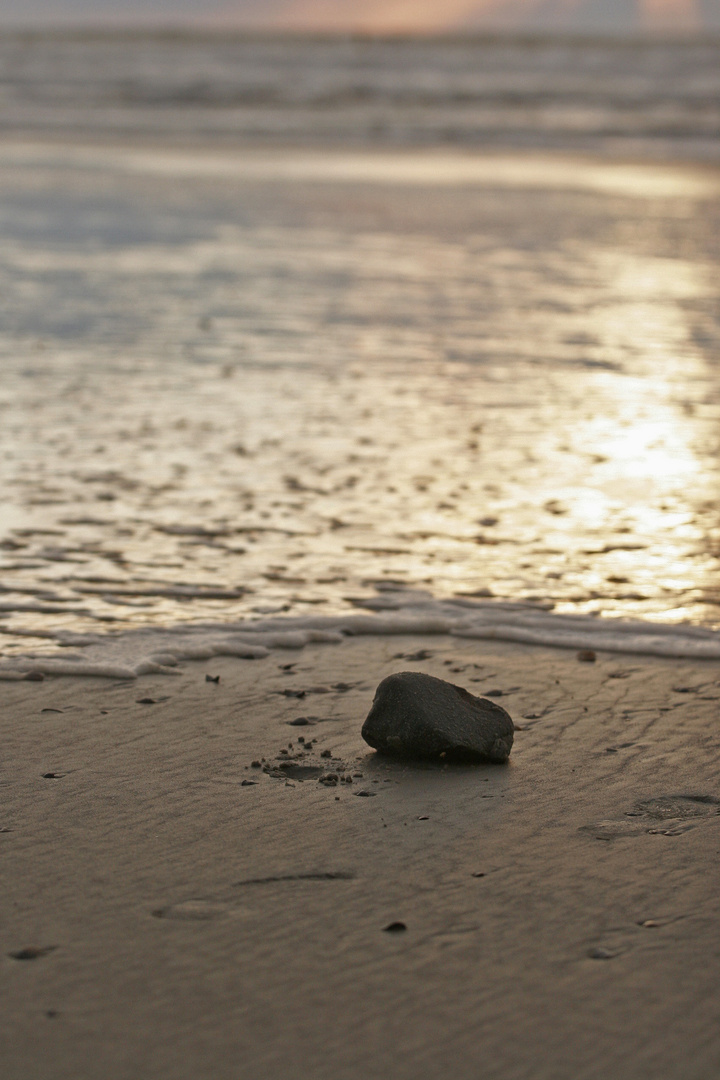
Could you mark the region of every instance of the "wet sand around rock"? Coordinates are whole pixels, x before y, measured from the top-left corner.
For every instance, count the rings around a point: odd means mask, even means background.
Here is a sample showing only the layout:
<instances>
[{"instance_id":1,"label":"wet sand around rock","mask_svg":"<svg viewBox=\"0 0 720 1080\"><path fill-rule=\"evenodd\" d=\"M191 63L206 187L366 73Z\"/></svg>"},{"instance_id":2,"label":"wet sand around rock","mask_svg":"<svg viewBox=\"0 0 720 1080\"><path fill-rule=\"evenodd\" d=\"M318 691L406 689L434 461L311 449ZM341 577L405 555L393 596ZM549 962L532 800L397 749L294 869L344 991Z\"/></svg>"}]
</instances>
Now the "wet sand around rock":
<instances>
[{"instance_id":1,"label":"wet sand around rock","mask_svg":"<svg viewBox=\"0 0 720 1080\"><path fill-rule=\"evenodd\" d=\"M572 651L448 638L367 638L249 661L225 657L186 665L177 679L149 675L132 682L70 678L3 684L2 727L4 790L0 835L5 861L1 978L5 1020L3 1075L7 1078L229 1078L291 1074L299 1078L414 1077L516 1077L705 1080L720 1066L717 993L718 851L720 820L716 721L720 691L717 663L601 654L591 663ZM381 759L362 742L359 732L379 680L395 670L424 670L503 704L517 724L508 766L441 766Z\"/></svg>"}]
</instances>

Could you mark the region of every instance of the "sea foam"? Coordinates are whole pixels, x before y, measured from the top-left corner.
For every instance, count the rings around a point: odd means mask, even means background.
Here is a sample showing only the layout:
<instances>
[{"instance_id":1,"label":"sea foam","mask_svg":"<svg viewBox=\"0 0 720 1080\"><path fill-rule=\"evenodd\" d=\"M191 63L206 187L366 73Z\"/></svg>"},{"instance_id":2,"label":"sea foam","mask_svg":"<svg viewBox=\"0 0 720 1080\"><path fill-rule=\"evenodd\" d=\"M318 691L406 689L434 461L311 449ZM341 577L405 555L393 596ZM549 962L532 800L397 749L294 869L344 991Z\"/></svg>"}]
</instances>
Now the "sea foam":
<instances>
[{"instance_id":1,"label":"sea foam","mask_svg":"<svg viewBox=\"0 0 720 1080\"><path fill-rule=\"evenodd\" d=\"M720 660L720 632L695 625L657 623L575 614L557 614L538 605L495 601L477 602L462 598L436 599L425 593L406 590L356 603L380 610L369 613L350 612L337 615L263 619L226 623L183 624L167 628L149 628L117 634L79 635L59 630L55 637L57 644L74 652L27 654L4 660L0 666L0 679L25 678L32 674L94 676L129 680L145 674L176 674L181 663L227 655L250 660L261 660L276 650L299 650L310 644L339 644L349 637L389 635L432 636L448 635L466 639L505 641L537 646L698 660Z\"/></svg>"}]
</instances>

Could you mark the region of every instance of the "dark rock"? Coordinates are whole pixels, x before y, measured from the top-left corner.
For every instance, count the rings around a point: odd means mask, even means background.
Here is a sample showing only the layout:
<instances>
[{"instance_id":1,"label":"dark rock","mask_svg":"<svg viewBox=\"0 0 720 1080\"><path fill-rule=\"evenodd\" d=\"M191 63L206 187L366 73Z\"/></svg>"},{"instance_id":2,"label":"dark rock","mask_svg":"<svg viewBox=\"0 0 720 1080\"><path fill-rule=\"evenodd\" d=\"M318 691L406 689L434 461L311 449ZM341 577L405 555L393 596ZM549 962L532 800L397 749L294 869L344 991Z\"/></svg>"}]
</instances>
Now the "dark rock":
<instances>
[{"instance_id":1,"label":"dark rock","mask_svg":"<svg viewBox=\"0 0 720 1080\"><path fill-rule=\"evenodd\" d=\"M473 695L463 688L426 674L411 672L401 672L389 676L379 684L371 710L362 728L362 736L368 744L383 753L410 758L429 758L462 761L487 761L502 763L507 760L513 743L514 725L508 713L496 703Z\"/></svg>"}]
</instances>

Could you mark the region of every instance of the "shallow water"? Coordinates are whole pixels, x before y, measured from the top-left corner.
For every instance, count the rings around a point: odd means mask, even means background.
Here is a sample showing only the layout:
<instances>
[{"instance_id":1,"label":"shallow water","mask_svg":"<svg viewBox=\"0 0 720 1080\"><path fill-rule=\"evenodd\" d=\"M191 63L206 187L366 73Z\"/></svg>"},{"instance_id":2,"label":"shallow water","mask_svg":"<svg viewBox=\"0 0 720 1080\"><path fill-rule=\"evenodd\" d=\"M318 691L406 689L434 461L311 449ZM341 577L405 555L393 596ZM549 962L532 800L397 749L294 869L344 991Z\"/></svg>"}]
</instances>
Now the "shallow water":
<instances>
[{"instance_id":1,"label":"shallow water","mask_svg":"<svg viewBox=\"0 0 720 1080\"><path fill-rule=\"evenodd\" d=\"M471 594L535 603L556 611L718 625L720 340L717 298L720 176L710 167L618 163L542 156L477 156L438 150L395 153L164 150L14 143L0 149L2 358L0 401L2 628L4 655L56 650L55 634L268 616L343 613L394 582L444 597Z\"/></svg>"},{"instance_id":2,"label":"shallow water","mask_svg":"<svg viewBox=\"0 0 720 1080\"><path fill-rule=\"evenodd\" d=\"M554 148L601 153L718 159L720 144L720 37L709 35L692 40L625 40L489 37L406 39L244 37L225 33L216 35L0 34L0 131L75 139L86 135L148 141L187 140L236 145L239 140L281 145L434 146Z\"/></svg>"}]
</instances>

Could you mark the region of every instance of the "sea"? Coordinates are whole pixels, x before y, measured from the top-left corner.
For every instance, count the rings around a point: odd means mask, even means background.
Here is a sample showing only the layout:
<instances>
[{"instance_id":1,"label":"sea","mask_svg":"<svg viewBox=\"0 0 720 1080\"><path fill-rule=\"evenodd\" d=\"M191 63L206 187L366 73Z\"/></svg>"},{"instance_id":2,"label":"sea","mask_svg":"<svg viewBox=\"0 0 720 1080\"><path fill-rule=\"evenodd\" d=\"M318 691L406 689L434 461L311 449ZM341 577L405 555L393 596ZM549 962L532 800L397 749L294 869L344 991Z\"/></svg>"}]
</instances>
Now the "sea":
<instances>
[{"instance_id":1,"label":"sea","mask_svg":"<svg viewBox=\"0 0 720 1080\"><path fill-rule=\"evenodd\" d=\"M0 35L0 676L68 671L125 675L172 668L183 656L250 655L358 633L443 633L676 655L719 656L720 598L720 40L582 39L526 37L390 39L77 32Z\"/></svg>"},{"instance_id":2,"label":"sea","mask_svg":"<svg viewBox=\"0 0 720 1080\"><path fill-rule=\"evenodd\" d=\"M4 134L67 139L109 138L175 143L183 139L228 146L249 142L262 145L397 147L453 146L486 151L496 148L584 151L614 155L717 160L720 155L720 36L678 40L539 37L369 38L360 36L299 38L176 33L46 34L0 34L0 129Z\"/></svg>"}]
</instances>

